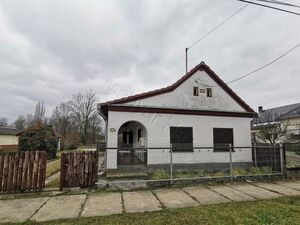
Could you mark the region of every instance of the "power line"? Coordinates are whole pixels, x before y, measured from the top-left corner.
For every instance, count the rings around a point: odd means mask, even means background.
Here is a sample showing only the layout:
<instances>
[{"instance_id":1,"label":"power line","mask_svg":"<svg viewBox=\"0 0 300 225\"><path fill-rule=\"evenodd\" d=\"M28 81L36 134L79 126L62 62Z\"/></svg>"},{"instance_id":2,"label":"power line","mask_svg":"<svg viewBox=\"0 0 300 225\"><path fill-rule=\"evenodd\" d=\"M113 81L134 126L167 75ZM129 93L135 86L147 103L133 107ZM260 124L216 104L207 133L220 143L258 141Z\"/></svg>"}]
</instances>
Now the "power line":
<instances>
[{"instance_id":1,"label":"power line","mask_svg":"<svg viewBox=\"0 0 300 225\"><path fill-rule=\"evenodd\" d=\"M188 50L195 46L197 44L211 34L227 22L236 15L240 13L242 11L247 7L250 5L248 4L246 4L246 5L242 7L238 10L223 21L212 29L205 34L199 39L191 45L189 47L185 48L185 52L186 70L186 74L188 71Z\"/></svg>"},{"instance_id":2,"label":"power line","mask_svg":"<svg viewBox=\"0 0 300 225\"><path fill-rule=\"evenodd\" d=\"M242 7L238 10L223 21L212 29L205 34L199 39L193 43L193 44L186 48L189 49L193 47L205 38L215 31L227 22L236 15L240 13L242 11L247 7L250 5L248 4Z\"/></svg>"},{"instance_id":3,"label":"power line","mask_svg":"<svg viewBox=\"0 0 300 225\"><path fill-rule=\"evenodd\" d=\"M295 50L296 48L300 47L300 43L299 43L293 47L279 56L268 63L248 73L244 75L232 80L228 82L224 82L227 84L230 84L240 80L253 74L269 66L279 60L283 58L291 52ZM216 87L220 85L218 85L212 86L203 84L202 85L210 87Z\"/></svg>"},{"instance_id":4,"label":"power line","mask_svg":"<svg viewBox=\"0 0 300 225\"><path fill-rule=\"evenodd\" d=\"M281 11L292 14L300 16L300 13L295 12L279 8L271 6L258 3L252 1L251 3L251 1L243 0L236 0L238 1L248 3L248 4L252 4L268 8L276 10Z\"/></svg>"},{"instance_id":5,"label":"power line","mask_svg":"<svg viewBox=\"0 0 300 225\"><path fill-rule=\"evenodd\" d=\"M287 6L300 8L300 6L295 4L290 3L277 0L255 0L258 1L265 2L269 3L282 5Z\"/></svg>"}]
</instances>

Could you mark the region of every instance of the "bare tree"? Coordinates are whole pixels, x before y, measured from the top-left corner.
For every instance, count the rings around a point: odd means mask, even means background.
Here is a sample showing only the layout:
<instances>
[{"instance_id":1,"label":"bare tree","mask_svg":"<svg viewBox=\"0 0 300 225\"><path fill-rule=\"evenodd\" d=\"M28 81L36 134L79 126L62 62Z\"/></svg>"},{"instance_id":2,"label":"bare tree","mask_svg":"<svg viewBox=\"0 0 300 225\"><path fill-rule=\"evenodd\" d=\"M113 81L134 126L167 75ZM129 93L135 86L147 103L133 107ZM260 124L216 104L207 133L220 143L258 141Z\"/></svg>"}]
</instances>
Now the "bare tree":
<instances>
[{"instance_id":1,"label":"bare tree","mask_svg":"<svg viewBox=\"0 0 300 225\"><path fill-rule=\"evenodd\" d=\"M289 125L289 121L282 122L277 115L272 115L272 113L270 112L264 112L263 116L262 116L256 120L257 128L259 128L259 132L255 134L257 137L266 143L269 143L274 144L281 138L285 138L287 135L287 130Z\"/></svg>"},{"instance_id":2,"label":"bare tree","mask_svg":"<svg viewBox=\"0 0 300 225\"><path fill-rule=\"evenodd\" d=\"M68 141L68 137L72 132L73 124L72 106L70 101L68 102L64 102L62 103L54 109L51 118L51 123L55 128L62 136L63 140L63 142L67 142Z\"/></svg>"},{"instance_id":3,"label":"bare tree","mask_svg":"<svg viewBox=\"0 0 300 225\"><path fill-rule=\"evenodd\" d=\"M72 110L73 111L75 118L76 122L78 125L80 136L82 142L85 146L87 142L88 130L90 126L90 120L92 116L96 110L96 95L94 92L90 90L91 91L86 91L84 94L80 93L73 95L72 102L71 100Z\"/></svg>"},{"instance_id":4,"label":"bare tree","mask_svg":"<svg viewBox=\"0 0 300 225\"><path fill-rule=\"evenodd\" d=\"M39 124L39 125L43 123L45 114L45 107L43 102L38 102L35 108L35 112L33 118L33 123L35 124Z\"/></svg>"},{"instance_id":5,"label":"bare tree","mask_svg":"<svg viewBox=\"0 0 300 225\"><path fill-rule=\"evenodd\" d=\"M14 125L17 129L22 130L25 128L26 128L26 120L24 116L23 115L19 115L17 119L14 121Z\"/></svg>"},{"instance_id":6,"label":"bare tree","mask_svg":"<svg viewBox=\"0 0 300 225\"><path fill-rule=\"evenodd\" d=\"M8 126L8 119L6 117L2 117L1 119L0 117L0 126Z\"/></svg>"}]
</instances>

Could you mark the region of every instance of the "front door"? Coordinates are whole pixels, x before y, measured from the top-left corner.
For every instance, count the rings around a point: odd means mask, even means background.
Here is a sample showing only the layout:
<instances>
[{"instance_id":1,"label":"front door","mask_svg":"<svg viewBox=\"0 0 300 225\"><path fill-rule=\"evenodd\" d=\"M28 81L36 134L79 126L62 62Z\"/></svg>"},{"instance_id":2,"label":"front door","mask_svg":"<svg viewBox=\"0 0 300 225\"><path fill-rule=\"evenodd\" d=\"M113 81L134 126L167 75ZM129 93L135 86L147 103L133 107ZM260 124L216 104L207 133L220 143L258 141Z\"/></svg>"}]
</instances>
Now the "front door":
<instances>
[{"instance_id":1,"label":"front door","mask_svg":"<svg viewBox=\"0 0 300 225\"><path fill-rule=\"evenodd\" d=\"M131 131L126 131L124 132L123 133L123 146L121 147L128 148L132 148L133 146L133 132Z\"/></svg>"}]
</instances>

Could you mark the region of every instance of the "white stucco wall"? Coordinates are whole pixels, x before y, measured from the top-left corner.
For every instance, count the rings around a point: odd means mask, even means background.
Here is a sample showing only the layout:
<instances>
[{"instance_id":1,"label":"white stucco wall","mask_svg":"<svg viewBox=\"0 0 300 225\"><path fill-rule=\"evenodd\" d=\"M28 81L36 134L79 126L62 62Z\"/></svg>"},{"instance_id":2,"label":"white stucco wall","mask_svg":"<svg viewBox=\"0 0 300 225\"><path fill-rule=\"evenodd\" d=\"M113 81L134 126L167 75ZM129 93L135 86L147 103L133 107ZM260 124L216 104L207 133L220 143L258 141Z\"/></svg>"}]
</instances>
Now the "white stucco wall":
<instances>
[{"instance_id":1,"label":"white stucco wall","mask_svg":"<svg viewBox=\"0 0 300 225\"><path fill-rule=\"evenodd\" d=\"M213 128L233 128L234 134L234 145L240 147L251 146L250 127L250 118L228 117L203 116L191 115L162 114L144 113L119 112L109 112L108 119L108 125L107 148L116 148L118 141L118 130L126 121L137 121L143 124L147 130L147 147L170 147L170 126L174 126L193 127L193 143L194 147L213 147ZM212 149L201 149L203 150L189 153L173 153L173 159L174 163L194 163L225 162L229 162L229 152L213 152ZM154 164L169 163L170 158L168 150L148 150L148 164ZM241 149L237 148L233 154L233 162L251 162L251 149ZM107 168L112 169L117 168L117 150L107 150ZM115 128L115 132L110 131L111 128Z\"/></svg>"},{"instance_id":2,"label":"white stucco wall","mask_svg":"<svg viewBox=\"0 0 300 225\"><path fill-rule=\"evenodd\" d=\"M182 84L173 91L169 93L162 94L155 96L123 104L123 105L134 106L139 106L171 108L187 109L204 110L224 111L239 112L245 112L245 110L233 99L219 86L215 82L214 80L203 71L198 71L192 76ZM200 93L199 91L199 96L193 96L193 87L198 87L202 89L205 89L205 93ZM206 97L206 89L208 86L212 86L212 97Z\"/></svg>"}]
</instances>

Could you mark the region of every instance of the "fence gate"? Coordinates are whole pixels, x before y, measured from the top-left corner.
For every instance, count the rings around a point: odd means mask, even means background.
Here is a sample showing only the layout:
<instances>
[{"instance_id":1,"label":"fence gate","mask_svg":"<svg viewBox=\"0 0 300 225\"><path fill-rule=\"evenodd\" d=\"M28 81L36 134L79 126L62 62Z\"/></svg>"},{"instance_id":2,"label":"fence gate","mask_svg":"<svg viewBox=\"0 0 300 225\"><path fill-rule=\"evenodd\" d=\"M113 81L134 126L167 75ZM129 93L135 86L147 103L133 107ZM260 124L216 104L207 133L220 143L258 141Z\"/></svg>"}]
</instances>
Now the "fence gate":
<instances>
[{"instance_id":1,"label":"fence gate","mask_svg":"<svg viewBox=\"0 0 300 225\"><path fill-rule=\"evenodd\" d=\"M60 187L60 191L64 188L71 187L82 187L80 188L89 187L93 187L97 181L98 167L98 159L97 155L98 155L96 151L86 151L82 152L69 152L61 154L61 164Z\"/></svg>"},{"instance_id":2,"label":"fence gate","mask_svg":"<svg viewBox=\"0 0 300 225\"><path fill-rule=\"evenodd\" d=\"M7 153L0 153L0 192L7 193L13 193L29 191L41 191L45 186L46 167L47 159L47 153L44 151L25 151L27 152Z\"/></svg>"}]
</instances>

